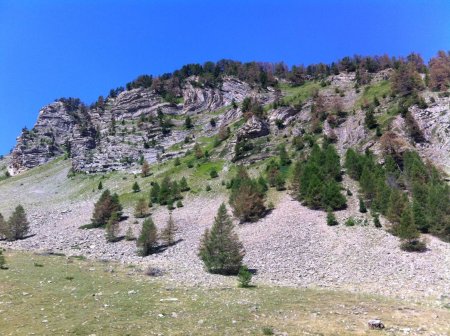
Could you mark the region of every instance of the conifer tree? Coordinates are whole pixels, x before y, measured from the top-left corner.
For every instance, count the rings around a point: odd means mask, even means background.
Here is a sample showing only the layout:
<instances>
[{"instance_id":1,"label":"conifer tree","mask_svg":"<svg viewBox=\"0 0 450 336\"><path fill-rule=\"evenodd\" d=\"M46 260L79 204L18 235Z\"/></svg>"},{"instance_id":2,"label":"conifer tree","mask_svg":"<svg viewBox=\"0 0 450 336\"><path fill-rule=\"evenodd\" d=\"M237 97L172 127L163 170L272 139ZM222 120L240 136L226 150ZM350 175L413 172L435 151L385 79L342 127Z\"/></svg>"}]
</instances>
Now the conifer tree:
<instances>
[{"instance_id":1,"label":"conifer tree","mask_svg":"<svg viewBox=\"0 0 450 336\"><path fill-rule=\"evenodd\" d=\"M237 235L234 231L234 227L231 219L226 210L225 204L223 204L219 207L218 212L211 230L206 229L201 241L199 252L199 256L203 262L208 272L217 274L230 275L237 274L242 264L242 262L245 252L242 244L239 240Z\"/></svg>"},{"instance_id":2,"label":"conifer tree","mask_svg":"<svg viewBox=\"0 0 450 336\"><path fill-rule=\"evenodd\" d=\"M182 199L181 191L179 185L177 181L173 181L171 184L171 197L173 201Z\"/></svg>"},{"instance_id":3,"label":"conifer tree","mask_svg":"<svg viewBox=\"0 0 450 336\"><path fill-rule=\"evenodd\" d=\"M99 199L94 206L94 210L91 222L93 227L101 227L106 225L108 221L112 214L116 212L118 217L120 218L122 214L122 207L119 201L118 195L116 194L111 195L110 191L107 188L102 194Z\"/></svg>"},{"instance_id":4,"label":"conifer tree","mask_svg":"<svg viewBox=\"0 0 450 336\"><path fill-rule=\"evenodd\" d=\"M253 222L264 216L266 212L266 208L264 204L265 198L265 194L261 190L256 180L252 180L249 176L245 168L241 166L238 169L237 175L233 180L229 202L233 210L234 215L242 222Z\"/></svg>"},{"instance_id":5,"label":"conifer tree","mask_svg":"<svg viewBox=\"0 0 450 336\"><path fill-rule=\"evenodd\" d=\"M178 228L175 223L172 216L172 213L170 213L166 226L163 230L161 234L161 237L168 247L174 244L175 240L175 236L178 230Z\"/></svg>"},{"instance_id":6,"label":"conifer tree","mask_svg":"<svg viewBox=\"0 0 450 336\"><path fill-rule=\"evenodd\" d=\"M13 213L9 219L7 224L8 228L6 237L8 241L12 241L25 238L29 231L29 225L24 208L20 205L18 205Z\"/></svg>"},{"instance_id":7,"label":"conifer tree","mask_svg":"<svg viewBox=\"0 0 450 336\"><path fill-rule=\"evenodd\" d=\"M103 185L101 180L98 185L98 190L102 190L103 189Z\"/></svg>"},{"instance_id":8,"label":"conifer tree","mask_svg":"<svg viewBox=\"0 0 450 336\"><path fill-rule=\"evenodd\" d=\"M159 192L159 203L162 205L166 205L171 197L171 182L169 177L167 176L163 179Z\"/></svg>"},{"instance_id":9,"label":"conifer tree","mask_svg":"<svg viewBox=\"0 0 450 336\"><path fill-rule=\"evenodd\" d=\"M184 175L180 181L180 190L181 192L185 192L190 190L190 187L188 186L186 178L185 179Z\"/></svg>"},{"instance_id":10,"label":"conifer tree","mask_svg":"<svg viewBox=\"0 0 450 336\"><path fill-rule=\"evenodd\" d=\"M137 181L135 181L132 187L133 192L136 193L141 191L139 190L141 190L139 185Z\"/></svg>"},{"instance_id":11,"label":"conifer tree","mask_svg":"<svg viewBox=\"0 0 450 336\"><path fill-rule=\"evenodd\" d=\"M151 189L150 195L150 199L152 203L159 203L160 186L159 186L158 182L154 182Z\"/></svg>"},{"instance_id":12,"label":"conifer tree","mask_svg":"<svg viewBox=\"0 0 450 336\"><path fill-rule=\"evenodd\" d=\"M147 203L145 199L144 198L140 198L137 203L135 207L134 216L137 218L142 218L147 216L149 211L149 208Z\"/></svg>"},{"instance_id":13,"label":"conifer tree","mask_svg":"<svg viewBox=\"0 0 450 336\"><path fill-rule=\"evenodd\" d=\"M426 245L423 241L419 240L420 234L414 222L414 218L412 208L409 204L404 210L401 217L400 224L396 225L395 232L402 241L401 248L406 251L415 252L420 252L426 250Z\"/></svg>"},{"instance_id":14,"label":"conifer tree","mask_svg":"<svg viewBox=\"0 0 450 336\"><path fill-rule=\"evenodd\" d=\"M150 168L149 163L145 160L144 159L141 169L141 173L142 177L146 177L148 176L150 172Z\"/></svg>"},{"instance_id":15,"label":"conifer tree","mask_svg":"<svg viewBox=\"0 0 450 336\"><path fill-rule=\"evenodd\" d=\"M180 161L179 157L176 157L174 161L174 166L178 166L181 165L181 161Z\"/></svg>"},{"instance_id":16,"label":"conifer tree","mask_svg":"<svg viewBox=\"0 0 450 336\"><path fill-rule=\"evenodd\" d=\"M283 166L287 166L291 164L291 159L290 159L288 154L284 145L280 145L279 150L279 157L280 165Z\"/></svg>"},{"instance_id":17,"label":"conifer tree","mask_svg":"<svg viewBox=\"0 0 450 336\"><path fill-rule=\"evenodd\" d=\"M132 226L128 227L127 232L126 230L125 240L130 241L134 240L135 239L133 231L131 227Z\"/></svg>"},{"instance_id":18,"label":"conifer tree","mask_svg":"<svg viewBox=\"0 0 450 336\"><path fill-rule=\"evenodd\" d=\"M151 217L144 220L141 231L136 243L139 250L139 254L144 257L154 252L156 248L157 244L157 229Z\"/></svg>"},{"instance_id":19,"label":"conifer tree","mask_svg":"<svg viewBox=\"0 0 450 336\"><path fill-rule=\"evenodd\" d=\"M0 212L0 240L1 238L5 238L7 237L8 227L7 223L4 218L2 214Z\"/></svg>"},{"instance_id":20,"label":"conifer tree","mask_svg":"<svg viewBox=\"0 0 450 336\"><path fill-rule=\"evenodd\" d=\"M107 223L105 228L105 232L106 240L109 242L114 242L118 239L117 238L119 227L119 222L120 218L118 216L117 212L114 212L110 217Z\"/></svg>"},{"instance_id":21,"label":"conifer tree","mask_svg":"<svg viewBox=\"0 0 450 336\"><path fill-rule=\"evenodd\" d=\"M6 269L5 265L6 263L6 262L5 258L3 254L3 251L0 247L0 269Z\"/></svg>"},{"instance_id":22,"label":"conifer tree","mask_svg":"<svg viewBox=\"0 0 450 336\"><path fill-rule=\"evenodd\" d=\"M197 159L201 159L204 155L203 151L202 151L201 147L197 142L194 146L194 154Z\"/></svg>"}]
</instances>

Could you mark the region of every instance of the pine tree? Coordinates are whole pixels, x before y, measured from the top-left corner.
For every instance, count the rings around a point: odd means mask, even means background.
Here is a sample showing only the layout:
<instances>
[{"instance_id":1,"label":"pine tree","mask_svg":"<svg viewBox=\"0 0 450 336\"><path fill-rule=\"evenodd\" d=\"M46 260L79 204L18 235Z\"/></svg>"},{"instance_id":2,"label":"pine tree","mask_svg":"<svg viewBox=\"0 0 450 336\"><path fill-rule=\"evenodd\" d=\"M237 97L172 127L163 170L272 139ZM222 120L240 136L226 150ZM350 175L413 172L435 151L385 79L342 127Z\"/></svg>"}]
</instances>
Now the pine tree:
<instances>
[{"instance_id":1,"label":"pine tree","mask_svg":"<svg viewBox=\"0 0 450 336\"><path fill-rule=\"evenodd\" d=\"M194 154L197 159L201 159L204 155L203 151L202 151L201 147L197 142L194 146Z\"/></svg>"},{"instance_id":2,"label":"pine tree","mask_svg":"<svg viewBox=\"0 0 450 336\"><path fill-rule=\"evenodd\" d=\"M6 269L5 265L6 263L6 262L5 258L3 254L3 251L0 247L0 269Z\"/></svg>"},{"instance_id":3,"label":"pine tree","mask_svg":"<svg viewBox=\"0 0 450 336\"><path fill-rule=\"evenodd\" d=\"M171 182L169 177L167 175L162 181L159 193L159 203L162 205L166 205L171 197Z\"/></svg>"},{"instance_id":4,"label":"pine tree","mask_svg":"<svg viewBox=\"0 0 450 336\"><path fill-rule=\"evenodd\" d=\"M331 208L329 208L327 212L327 225L332 226L338 225L339 224Z\"/></svg>"},{"instance_id":5,"label":"pine tree","mask_svg":"<svg viewBox=\"0 0 450 336\"><path fill-rule=\"evenodd\" d=\"M144 257L154 252L156 248L157 242L157 229L151 217L145 219L142 225L142 228L139 236L137 240L137 246L139 249L139 254Z\"/></svg>"},{"instance_id":6,"label":"pine tree","mask_svg":"<svg viewBox=\"0 0 450 336\"><path fill-rule=\"evenodd\" d=\"M98 190L102 190L103 189L103 185L101 180L98 185Z\"/></svg>"},{"instance_id":7,"label":"pine tree","mask_svg":"<svg viewBox=\"0 0 450 336\"><path fill-rule=\"evenodd\" d=\"M287 166L291 164L291 159L290 159L288 154L284 145L280 145L279 150L279 157L280 165L283 166Z\"/></svg>"},{"instance_id":8,"label":"pine tree","mask_svg":"<svg viewBox=\"0 0 450 336\"><path fill-rule=\"evenodd\" d=\"M134 216L137 218L142 218L147 216L149 211L149 208L147 203L145 199L144 198L140 198L137 203L135 207Z\"/></svg>"},{"instance_id":9,"label":"pine tree","mask_svg":"<svg viewBox=\"0 0 450 336\"><path fill-rule=\"evenodd\" d=\"M178 230L178 228L175 223L172 216L172 213L170 213L166 226L163 230L161 234L161 237L165 243L169 246L173 245L175 241L175 235Z\"/></svg>"},{"instance_id":10,"label":"pine tree","mask_svg":"<svg viewBox=\"0 0 450 336\"><path fill-rule=\"evenodd\" d=\"M182 177L181 181L180 179L180 190L181 192L185 192L190 190L190 188L187 183L187 181L185 177Z\"/></svg>"},{"instance_id":11,"label":"pine tree","mask_svg":"<svg viewBox=\"0 0 450 336\"><path fill-rule=\"evenodd\" d=\"M141 190L139 185L137 181L135 181L132 187L133 192L136 193L141 191L139 190Z\"/></svg>"},{"instance_id":12,"label":"pine tree","mask_svg":"<svg viewBox=\"0 0 450 336\"><path fill-rule=\"evenodd\" d=\"M401 217L406 206L408 201L407 200L406 195L402 194L402 192L397 189L393 189L390 195L389 203L387 211L387 218L394 224L399 224L400 222Z\"/></svg>"},{"instance_id":13,"label":"pine tree","mask_svg":"<svg viewBox=\"0 0 450 336\"><path fill-rule=\"evenodd\" d=\"M242 264L242 261L245 254L242 243L239 240L237 235L234 231L234 227L231 219L226 210L225 204L223 204L219 207L218 212L211 230L206 229L201 241L199 252L199 256L204 263L208 272L218 274L228 275L237 274Z\"/></svg>"},{"instance_id":14,"label":"pine tree","mask_svg":"<svg viewBox=\"0 0 450 336\"><path fill-rule=\"evenodd\" d=\"M126 230L125 240L130 241L137 239L134 236L134 235L133 231L131 227L132 226L128 227L127 232Z\"/></svg>"},{"instance_id":15,"label":"pine tree","mask_svg":"<svg viewBox=\"0 0 450 336\"><path fill-rule=\"evenodd\" d=\"M178 166L181 165L181 161L180 161L179 157L176 157L174 161L174 166Z\"/></svg>"},{"instance_id":16,"label":"pine tree","mask_svg":"<svg viewBox=\"0 0 450 336\"><path fill-rule=\"evenodd\" d=\"M171 197L175 202L175 200L179 200L183 198L181 194L181 191L179 185L177 181L173 181L171 185Z\"/></svg>"},{"instance_id":17,"label":"pine tree","mask_svg":"<svg viewBox=\"0 0 450 336\"><path fill-rule=\"evenodd\" d=\"M150 194L150 199L152 203L159 203L160 186L159 186L158 182L154 182L152 186L152 188Z\"/></svg>"},{"instance_id":18,"label":"pine tree","mask_svg":"<svg viewBox=\"0 0 450 336\"><path fill-rule=\"evenodd\" d=\"M6 238L7 236L8 231L8 227L7 223L4 218L2 214L0 212L0 239L2 238Z\"/></svg>"},{"instance_id":19,"label":"pine tree","mask_svg":"<svg viewBox=\"0 0 450 336\"><path fill-rule=\"evenodd\" d=\"M399 237L402 240L401 247L403 250L411 252L421 252L426 250L426 244L419 239L420 233L417 228L414 222L414 218L412 208L409 204L404 210L401 217L400 224L395 227L395 232Z\"/></svg>"},{"instance_id":20,"label":"pine tree","mask_svg":"<svg viewBox=\"0 0 450 336\"><path fill-rule=\"evenodd\" d=\"M94 206L94 210L91 222L93 227L101 227L106 225L108 221L112 214L116 212L118 217L120 218L122 214L122 207L119 201L118 195L116 194L111 195L110 191L107 188L102 194L99 199Z\"/></svg>"},{"instance_id":21,"label":"pine tree","mask_svg":"<svg viewBox=\"0 0 450 336\"><path fill-rule=\"evenodd\" d=\"M118 216L117 212L114 212L109 219L106 225L105 231L106 239L109 242L114 242L118 239L117 238L119 227L119 222L120 218Z\"/></svg>"},{"instance_id":22,"label":"pine tree","mask_svg":"<svg viewBox=\"0 0 450 336\"><path fill-rule=\"evenodd\" d=\"M18 205L8 221L8 231L6 237L8 241L12 241L25 238L29 231L29 223L26 217L25 209L20 205Z\"/></svg>"},{"instance_id":23,"label":"pine tree","mask_svg":"<svg viewBox=\"0 0 450 336\"><path fill-rule=\"evenodd\" d=\"M150 172L150 168L149 163L145 160L144 159L141 169L141 173L142 177L146 177L148 176Z\"/></svg>"},{"instance_id":24,"label":"pine tree","mask_svg":"<svg viewBox=\"0 0 450 336\"><path fill-rule=\"evenodd\" d=\"M237 174L233 181L231 191L229 203L233 209L234 215L242 222L253 222L264 216L266 212L266 208L264 204L265 194L261 190L256 180L253 180L249 177L247 172L244 167L239 167Z\"/></svg>"}]
</instances>

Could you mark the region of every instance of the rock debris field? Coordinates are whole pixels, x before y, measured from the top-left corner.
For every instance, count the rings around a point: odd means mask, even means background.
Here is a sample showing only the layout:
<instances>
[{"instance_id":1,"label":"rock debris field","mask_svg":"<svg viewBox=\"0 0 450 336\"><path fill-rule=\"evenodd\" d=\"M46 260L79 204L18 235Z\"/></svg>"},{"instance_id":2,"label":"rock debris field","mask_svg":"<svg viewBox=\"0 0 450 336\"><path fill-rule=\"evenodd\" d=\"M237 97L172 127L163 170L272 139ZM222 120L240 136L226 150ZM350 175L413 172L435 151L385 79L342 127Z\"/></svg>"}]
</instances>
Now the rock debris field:
<instances>
[{"instance_id":1,"label":"rock debris field","mask_svg":"<svg viewBox=\"0 0 450 336\"><path fill-rule=\"evenodd\" d=\"M334 227L327 226L324 212L309 210L285 194L271 213L259 222L240 225L236 225L237 231L246 249L245 264L256 272L255 283L288 286L339 289L413 299L427 298L447 302L450 296L450 245L431 236L427 237L429 250L424 253L409 253L399 250L399 240L382 229L377 229L373 225L348 227L342 224ZM193 286L235 286L235 278L208 274L204 271L202 263L197 255L200 238L206 228L211 226L219 206L224 199L217 196L210 198L186 198L184 207L173 211L173 217L179 228L177 235L178 243L156 254L144 258L137 256L135 242L123 240L115 243L107 243L103 229L81 230L79 226L88 223L93 209L93 200L53 205L48 205L47 209L42 209L43 198L26 206L33 236L21 241L12 242L0 241L0 246L13 249L60 253L71 255L82 255L88 258L114 260L138 265L143 271L150 267L162 273L161 278L169 283ZM160 230L169 218L167 208L160 207L152 213L152 218ZM131 226L136 236L140 230L142 219L137 225L133 216L125 211L129 218L121 223L121 235ZM348 215L345 210L336 214L341 224Z\"/></svg>"}]
</instances>

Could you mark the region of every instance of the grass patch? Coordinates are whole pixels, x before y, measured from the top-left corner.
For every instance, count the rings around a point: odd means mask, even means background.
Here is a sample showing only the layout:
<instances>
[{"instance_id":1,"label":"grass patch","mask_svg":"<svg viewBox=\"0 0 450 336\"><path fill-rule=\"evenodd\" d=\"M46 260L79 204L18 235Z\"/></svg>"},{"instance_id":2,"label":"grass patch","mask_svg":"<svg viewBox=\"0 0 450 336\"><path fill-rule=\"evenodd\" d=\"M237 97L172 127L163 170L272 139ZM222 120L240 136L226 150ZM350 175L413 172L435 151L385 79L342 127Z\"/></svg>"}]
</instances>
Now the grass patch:
<instances>
[{"instance_id":1,"label":"grass patch","mask_svg":"<svg viewBox=\"0 0 450 336\"><path fill-rule=\"evenodd\" d=\"M390 81L386 80L384 80L375 84L367 86L363 89L363 92L361 96L358 100L356 104L357 109L358 107L359 109L366 100L369 104L373 102L375 97L376 97L380 100L390 95L391 91L391 85Z\"/></svg>"},{"instance_id":2,"label":"grass patch","mask_svg":"<svg viewBox=\"0 0 450 336\"><path fill-rule=\"evenodd\" d=\"M306 81L303 85L299 86L292 86L284 83L279 85L279 89L280 88L284 95L283 101L285 104L292 105L302 104L304 102L309 98L310 98L315 91L320 89L320 84L315 81Z\"/></svg>"},{"instance_id":3,"label":"grass patch","mask_svg":"<svg viewBox=\"0 0 450 336\"><path fill-rule=\"evenodd\" d=\"M236 288L179 287L170 282L170 292L162 277L149 277L142 273L130 274L127 266L111 263L108 267L114 267L114 273L105 272L105 266L99 262L72 260L33 255L21 252L7 252L6 256L9 269L0 271L0 308L3 312L0 327L3 335L25 335L33 333L39 335L158 335L266 335L284 333L295 335L300 333L319 335L358 335L371 334L367 327L367 320L374 317L382 319L387 328L392 328L394 333L402 333L399 329L424 327L438 334L448 334L449 330L450 310L375 296L360 295L337 291L260 286L251 290ZM34 262L45 264L45 268L33 267Z\"/></svg>"}]
</instances>

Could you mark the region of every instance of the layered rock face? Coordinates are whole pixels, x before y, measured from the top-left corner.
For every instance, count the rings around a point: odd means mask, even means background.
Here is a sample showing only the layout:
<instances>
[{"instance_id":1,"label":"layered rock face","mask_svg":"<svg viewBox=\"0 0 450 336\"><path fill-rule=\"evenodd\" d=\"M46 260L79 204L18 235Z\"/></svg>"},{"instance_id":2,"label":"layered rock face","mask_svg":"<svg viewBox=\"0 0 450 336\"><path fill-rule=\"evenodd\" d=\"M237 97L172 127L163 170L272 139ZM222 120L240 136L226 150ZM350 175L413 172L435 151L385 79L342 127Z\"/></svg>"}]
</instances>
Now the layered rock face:
<instances>
[{"instance_id":1,"label":"layered rock face","mask_svg":"<svg viewBox=\"0 0 450 336\"><path fill-rule=\"evenodd\" d=\"M242 141L251 141L270 134L274 135L275 143L267 142L264 146L264 155L271 156L270 148L275 149L277 144L276 139L285 139L311 132L312 112L315 102L312 95L297 105L277 105L274 109L269 104L283 97L279 89L256 87L232 77L224 77L218 86L210 87L200 83L197 77L193 76L185 80L177 103L166 101L162 96L147 88L139 88L126 91L90 108L86 108L75 100L61 100L48 105L41 110L36 124L32 130L23 131L11 156L10 173L16 174L49 161L65 152L70 157L75 171L92 172L103 172L115 170L138 170L140 160L145 159L151 163L180 155L193 146L196 138L205 136L210 137L242 118L241 103L246 97L252 97L265 107L265 118L252 116L232 133L228 141L226 158L233 159L236 144ZM361 107L363 90L355 90L355 73L341 74L327 78L328 85L321 87L319 93L325 106L332 111L337 103L345 113L341 114L331 112L322 123L323 134L334 141L338 150L342 154L351 147L363 150L368 147L377 154L381 154L383 137L379 137L365 126L365 112ZM403 116L397 115L390 121L389 132L384 139L390 139L402 144L402 150L412 149L450 174L450 98L426 91L421 93L429 107L422 109L415 105L409 108L410 118L414 119L418 129L423 133L424 142L415 141ZM387 115L393 99L386 95L377 110L377 115ZM389 78L390 73L384 70L372 77L372 86ZM192 120L193 128L185 127L185 119L188 115ZM244 160L253 161L251 152ZM209 124L213 118L216 125ZM183 143L190 138L189 144Z\"/></svg>"},{"instance_id":2,"label":"layered rock face","mask_svg":"<svg viewBox=\"0 0 450 336\"><path fill-rule=\"evenodd\" d=\"M11 173L16 174L49 161L55 157L64 153L64 145L72 139L72 133L77 123L76 117L66 109L65 105L61 102L55 102L44 107L39 113L38 119L33 129L29 130L24 129L17 140L17 144L12 153L12 160L10 168Z\"/></svg>"},{"instance_id":3,"label":"layered rock face","mask_svg":"<svg viewBox=\"0 0 450 336\"><path fill-rule=\"evenodd\" d=\"M40 111L37 122L32 131L24 130L18 138L16 146L12 154L12 162L8 169L13 175L47 162L60 155L67 153L72 159L74 171L99 172L128 169L140 159L144 158L151 163L168 156L164 153L169 147L184 140L187 135L193 137L201 135L195 129L189 130L184 129L184 115L216 110L229 105L234 101L238 103L248 96L266 96L266 94L257 92L248 84L234 78L225 78L219 88L204 88L194 85L196 78L188 79L182 90L184 102L179 104L168 103L159 95L149 89L140 88L122 92L116 98L108 98L104 104L84 111L68 109L64 101L58 101L45 107ZM235 121L241 114L236 111L220 121L225 125Z\"/></svg>"}]
</instances>

